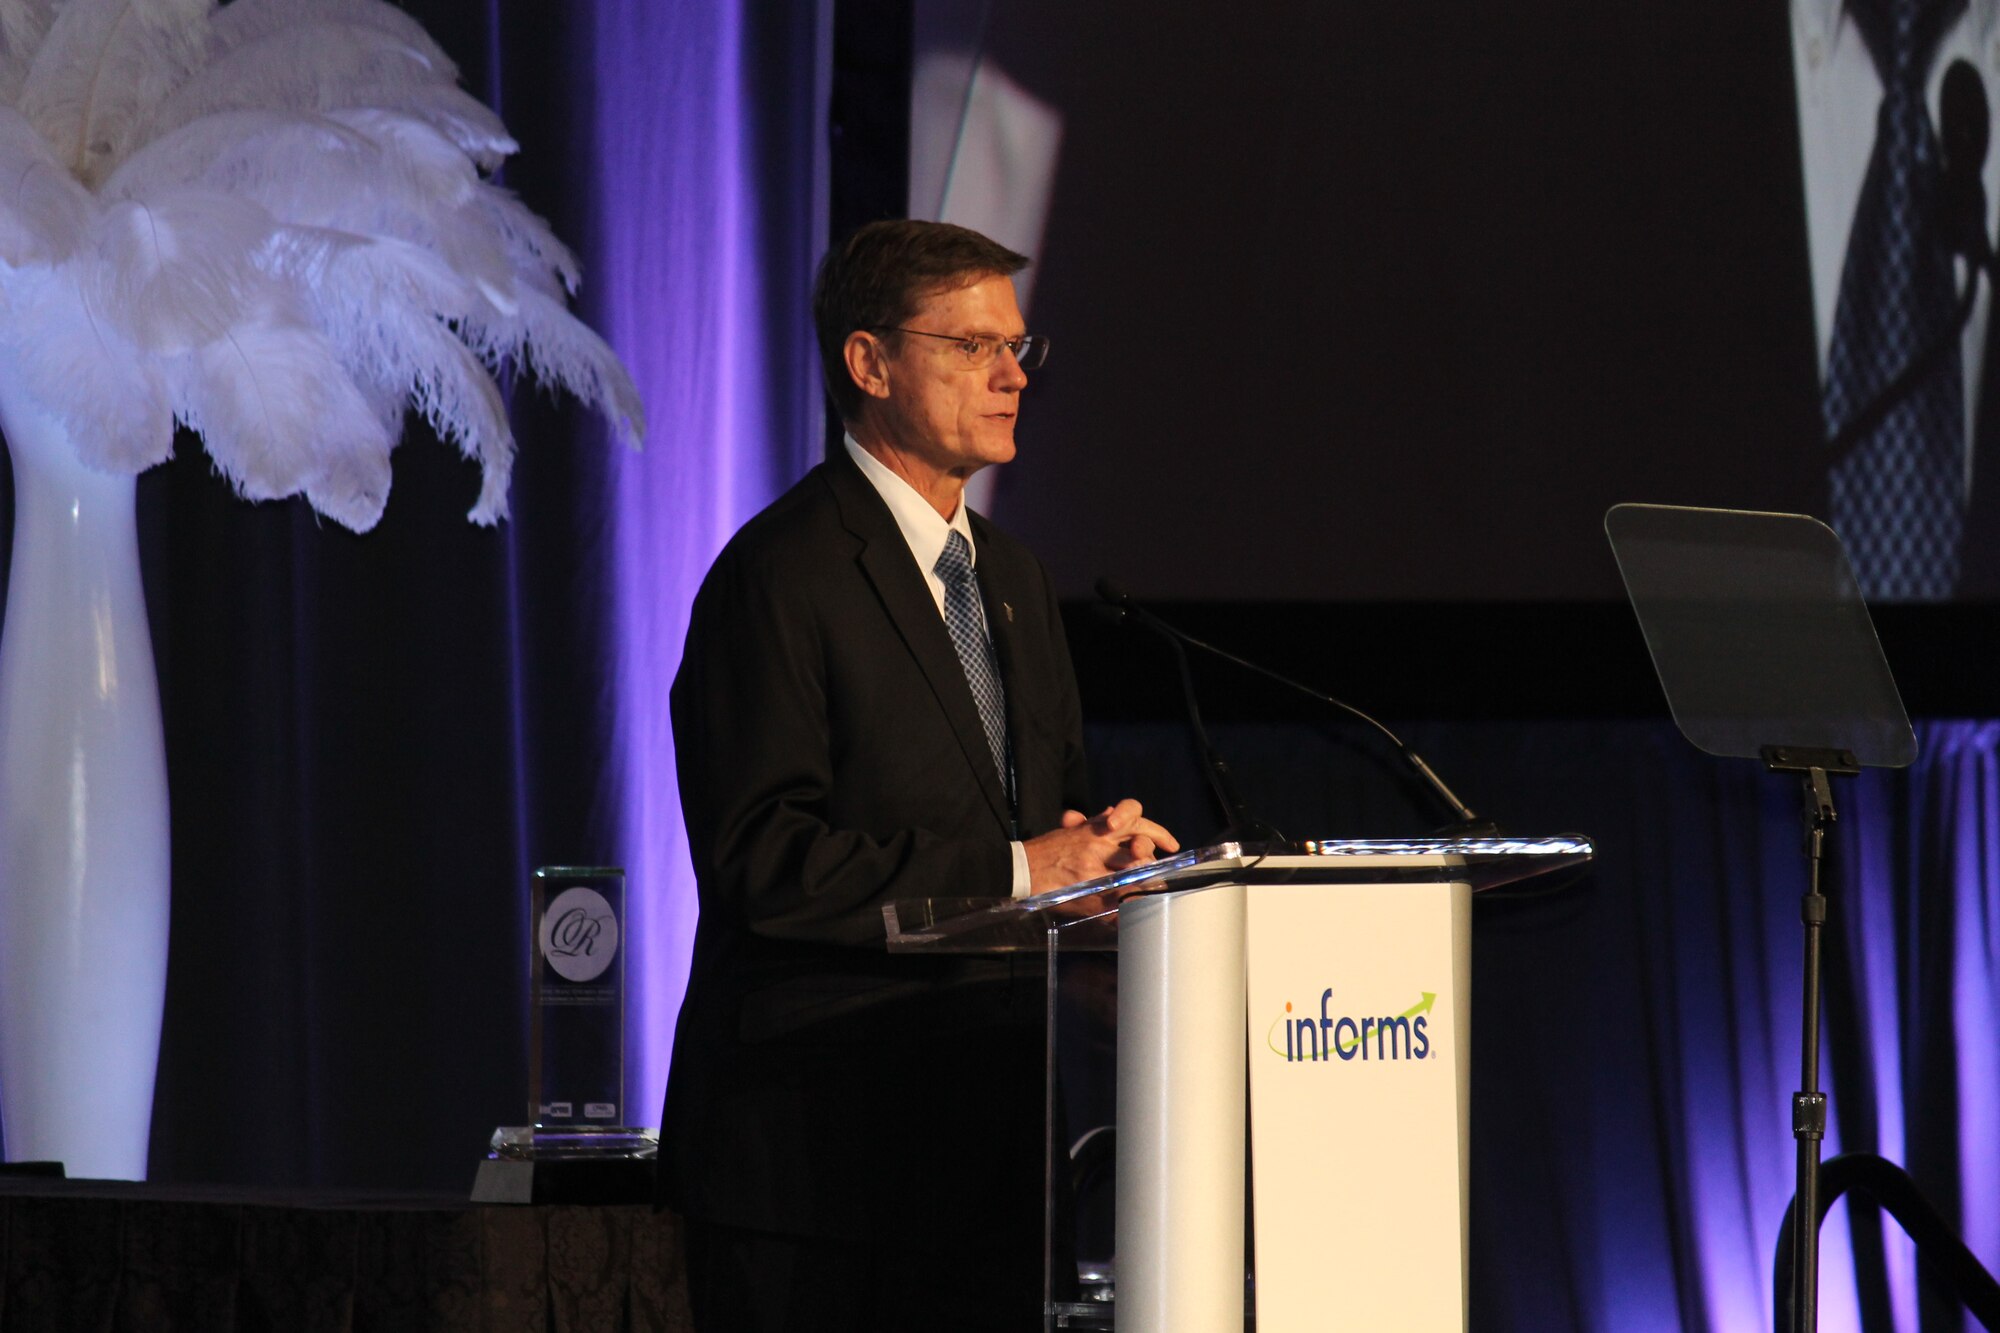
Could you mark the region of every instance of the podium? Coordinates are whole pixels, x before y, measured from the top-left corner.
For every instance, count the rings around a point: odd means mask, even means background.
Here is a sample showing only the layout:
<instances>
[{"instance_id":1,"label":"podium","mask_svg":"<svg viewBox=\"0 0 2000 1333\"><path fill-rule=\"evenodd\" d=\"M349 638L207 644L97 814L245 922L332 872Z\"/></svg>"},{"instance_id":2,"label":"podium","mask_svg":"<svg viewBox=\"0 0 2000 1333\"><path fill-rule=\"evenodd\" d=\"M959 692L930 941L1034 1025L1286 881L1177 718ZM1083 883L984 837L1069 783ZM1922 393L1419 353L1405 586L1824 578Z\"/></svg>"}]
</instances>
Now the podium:
<instances>
[{"instance_id":1,"label":"podium","mask_svg":"<svg viewBox=\"0 0 2000 1333\"><path fill-rule=\"evenodd\" d=\"M1012 901L929 899L884 906L891 952L1046 953L1048 961L1049 1218L1053 1234L1056 1073L1058 966L1066 953L1117 951L1115 1301L1045 1301L1044 1328L1114 1327L1122 1333L1233 1333L1252 1321L1259 1333L1338 1329L1463 1330L1467 1314L1471 894L1588 862L1594 850L1586 837L1312 841L1278 845L1223 843L1036 897Z\"/></svg>"}]
</instances>

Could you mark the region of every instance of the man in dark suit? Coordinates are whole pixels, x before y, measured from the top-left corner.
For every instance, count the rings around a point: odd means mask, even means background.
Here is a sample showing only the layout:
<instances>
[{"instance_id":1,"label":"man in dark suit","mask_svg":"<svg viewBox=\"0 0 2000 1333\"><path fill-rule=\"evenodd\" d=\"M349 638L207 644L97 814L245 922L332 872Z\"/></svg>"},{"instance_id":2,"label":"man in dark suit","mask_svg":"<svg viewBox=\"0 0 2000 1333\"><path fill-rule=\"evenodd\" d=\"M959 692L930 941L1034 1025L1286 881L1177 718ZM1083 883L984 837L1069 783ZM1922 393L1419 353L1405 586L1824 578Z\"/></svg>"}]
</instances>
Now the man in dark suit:
<instances>
[{"instance_id":1,"label":"man in dark suit","mask_svg":"<svg viewBox=\"0 0 2000 1333\"><path fill-rule=\"evenodd\" d=\"M662 1195L688 1218L690 1286L703 1330L1029 1328L1039 1312L1042 1171L1041 981L1032 962L888 956L880 909L897 899L1019 897L1125 868L1178 845L1129 799L1087 818L1079 702L1054 594L1039 562L960 502L968 477L1012 457L1020 392L1047 345L1025 335L1010 276L1027 261L975 233L940 223L873 223L827 256L813 307L829 392L849 432L842 450L745 526L719 556L698 594L672 699L680 788L702 906L662 1123Z\"/></svg>"}]
</instances>

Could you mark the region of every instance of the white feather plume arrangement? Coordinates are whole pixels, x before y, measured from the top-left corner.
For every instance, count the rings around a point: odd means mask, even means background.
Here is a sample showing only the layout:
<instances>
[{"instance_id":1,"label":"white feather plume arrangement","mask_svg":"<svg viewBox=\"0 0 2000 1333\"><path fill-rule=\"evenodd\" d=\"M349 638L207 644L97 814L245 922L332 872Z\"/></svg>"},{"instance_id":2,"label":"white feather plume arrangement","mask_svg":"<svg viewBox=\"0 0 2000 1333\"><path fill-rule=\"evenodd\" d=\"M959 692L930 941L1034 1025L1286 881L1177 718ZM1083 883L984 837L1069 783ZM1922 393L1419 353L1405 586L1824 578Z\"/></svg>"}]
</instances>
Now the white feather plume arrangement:
<instances>
[{"instance_id":1,"label":"white feather plume arrangement","mask_svg":"<svg viewBox=\"0 0 2000 1333\"><path fill-rule=\"evenodd\" d=\"M544 222L489 177L517 146L493 112L458 87L456 66L412 18L384 0L0 0L0 352L18 363L25 389L68 426L84 463L106 471L137 472L169 456L175 421L192 429L239 493L254 500L302 494L321 513L359 532L374 526L388 498L391 453L409 405L483 470L474 522L504 518L514 442L493 372L512 364L601 411L630 444L644 435L642 405L617 355L566 309L578 283L577 263Z\"/></svg>"}]
</instances>

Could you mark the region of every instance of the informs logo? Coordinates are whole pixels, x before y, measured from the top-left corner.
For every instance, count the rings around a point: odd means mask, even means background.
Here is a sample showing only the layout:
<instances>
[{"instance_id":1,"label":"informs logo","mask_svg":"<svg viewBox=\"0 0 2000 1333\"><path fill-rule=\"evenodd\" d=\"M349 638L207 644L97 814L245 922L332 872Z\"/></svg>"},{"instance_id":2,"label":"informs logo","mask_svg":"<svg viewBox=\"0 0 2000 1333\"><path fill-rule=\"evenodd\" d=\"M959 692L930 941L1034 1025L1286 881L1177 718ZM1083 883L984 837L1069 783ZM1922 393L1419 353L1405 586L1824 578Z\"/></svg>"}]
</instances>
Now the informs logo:
<instances>
[{"instance_id":1,"label":"informs logo","mask_svg":"<svg viewBox=\"0 0 2000 1333\"><path fill-rule=\"evenodd\" d=\"M1333 991L1329 986L1320 995L1318 1017L1294 1015L1291 1001L1285 1003L1285 1014L1274 1020L1267 1032L1267 1048L1286 1061L1392 1061L1429 1059L1431 1049L1427 1020L1437 997L1435 992L1421 991L1419 1001L1399 1014L1356 1016L1330 1014Z\"/></svg>"}]
</instances>

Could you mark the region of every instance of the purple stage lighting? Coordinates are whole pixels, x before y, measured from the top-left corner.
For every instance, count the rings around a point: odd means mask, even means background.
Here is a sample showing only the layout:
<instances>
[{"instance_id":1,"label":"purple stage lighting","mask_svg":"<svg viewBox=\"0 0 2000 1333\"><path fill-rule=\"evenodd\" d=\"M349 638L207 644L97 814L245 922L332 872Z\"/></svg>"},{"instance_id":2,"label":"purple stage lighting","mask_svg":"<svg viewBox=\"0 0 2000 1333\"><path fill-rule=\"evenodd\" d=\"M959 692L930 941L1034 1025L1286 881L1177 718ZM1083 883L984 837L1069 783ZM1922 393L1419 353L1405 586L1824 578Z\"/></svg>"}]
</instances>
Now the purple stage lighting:
<instances>
[{"instance_id":1,"label":"purple stage lighting","mask_svg":"<svg viewBox=\"0 0 2000 1333\"><path fill-rule=\"evenodd\" d=\"M614 522L614 708L623 855L633 893L627 1095L638 1117L650 1122L660 1105L696 913L674 767L667 694L681 655L689 603L710 560L737 527L801 474L817 454L820 392L805 305L823 224L816 145L824 122L824 18L813 3L777 17L755 4L661 5L645 0L594 0L589 9L590 63L575 82L591 115L595 218L585 245L594 280L585 297L592 322L624 356L656 423L643 452L620 451L607 471L606 509ZM797 77L774 79L774 62Z\"/></svg>"}]
</instances>

